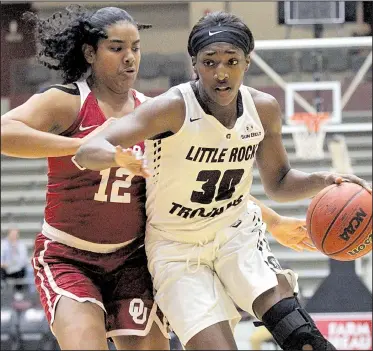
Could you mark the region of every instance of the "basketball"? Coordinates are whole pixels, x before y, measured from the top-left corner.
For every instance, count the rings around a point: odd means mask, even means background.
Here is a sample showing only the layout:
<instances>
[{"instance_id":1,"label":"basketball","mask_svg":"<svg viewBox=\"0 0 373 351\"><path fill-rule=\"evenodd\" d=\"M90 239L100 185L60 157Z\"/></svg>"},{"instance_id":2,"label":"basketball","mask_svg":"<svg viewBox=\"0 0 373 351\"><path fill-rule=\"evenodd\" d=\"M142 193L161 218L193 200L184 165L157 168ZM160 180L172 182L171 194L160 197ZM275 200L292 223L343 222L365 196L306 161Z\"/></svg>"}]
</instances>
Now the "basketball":
<instances>
[{"instance_id":1,"label":"basketball","mask_svg":"<svg viewBox=\"0 0 373 351\"><path fill-rule=\"evenodd\" d=\"M327 187L317 194L313 199L307 211L307 230L314 244L318 250L333 259L341 261L349 261L354 260L367 254L372 250L372 195L364 188L359 185L352 183L344 182L340 185L335 184Z\"/></svg>"}]
</instances>

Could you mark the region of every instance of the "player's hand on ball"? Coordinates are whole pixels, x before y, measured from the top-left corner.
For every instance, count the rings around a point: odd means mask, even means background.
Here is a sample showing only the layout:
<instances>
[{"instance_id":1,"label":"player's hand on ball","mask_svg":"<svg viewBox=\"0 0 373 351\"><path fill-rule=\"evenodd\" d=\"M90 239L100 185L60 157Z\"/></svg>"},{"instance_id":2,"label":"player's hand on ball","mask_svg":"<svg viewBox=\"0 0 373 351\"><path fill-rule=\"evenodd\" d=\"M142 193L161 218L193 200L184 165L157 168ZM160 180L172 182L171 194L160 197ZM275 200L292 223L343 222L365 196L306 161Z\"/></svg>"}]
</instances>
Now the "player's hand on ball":
<instances>
[{"instance_id":1,"label":"player's hand on ball","mask_svg":"<svg viewBox=\"0 0 373 351\"><path fill-rule=\"evenodd\" d=\"M125 168L133 174L147 178L151 175L147 166L146 161L142 154L130 148L124 150L120 145L116 146L115 161L119 167Z\"/></svg>"},{"instance_id":2,"label":"player's hand on ball","mask_svg":"<svg viewBox=\"0 0 373 351\"><path fill-rule=\"evenodd\" d=\"M318 251L312 242L308 234L306 227L306 220L294 218L290 217L280 216L278 221L272 224L268 230L272 235L279 243L292 249L300 252L304 250L313 251Z\"/></svg>"},{"instance_id":3,"label":"player's hand on ball","mask_svg":"<svg viewBox=\"0 0 373 351\"><path fill-rule=\"evenodd\" d=\"M358 184L365 188L368 192L372 193L372 188L370 184L366 181L365 180L360 178L355 175L351 174L342 174L327 172L321 172L325 174L325 180L326 186L328 186L334 184L340 184L343 182L349 182Z\"/></svg>"}]
</instances>

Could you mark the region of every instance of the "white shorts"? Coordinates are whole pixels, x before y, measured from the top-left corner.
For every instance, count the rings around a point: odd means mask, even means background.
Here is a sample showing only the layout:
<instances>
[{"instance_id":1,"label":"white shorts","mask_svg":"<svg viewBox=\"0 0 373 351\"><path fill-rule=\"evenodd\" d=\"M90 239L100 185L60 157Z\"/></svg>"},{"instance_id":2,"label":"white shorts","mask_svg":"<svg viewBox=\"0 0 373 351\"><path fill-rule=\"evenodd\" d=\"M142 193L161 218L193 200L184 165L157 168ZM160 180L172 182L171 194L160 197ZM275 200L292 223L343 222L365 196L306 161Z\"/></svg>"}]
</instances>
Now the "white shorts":
<instances>
[{"instance_id":1,"label":"white shorts","mask_svg":"<svg viewBox=\"0 0 373 351\"><path fill-rule=\"evenodd\" d=\"M207 243L191 244L172 241L164 238L159 231L148 232L145 239L149 270L153 278L154 287L156 291L155 300L184 346L191 338L204 329L221 321L229 321L232 328L239 322L240 316L235 305L255 316L252 307L254 300L260 295L278 284L276 274L284 274L295 292L298 292L297 276L292 270L283 270L270 250L265 234L266 225L262 222L260 207L256 206L250 206L250 212L235 221L232 226L217 232L214 241Z\"/></svg>"}]
</instances>

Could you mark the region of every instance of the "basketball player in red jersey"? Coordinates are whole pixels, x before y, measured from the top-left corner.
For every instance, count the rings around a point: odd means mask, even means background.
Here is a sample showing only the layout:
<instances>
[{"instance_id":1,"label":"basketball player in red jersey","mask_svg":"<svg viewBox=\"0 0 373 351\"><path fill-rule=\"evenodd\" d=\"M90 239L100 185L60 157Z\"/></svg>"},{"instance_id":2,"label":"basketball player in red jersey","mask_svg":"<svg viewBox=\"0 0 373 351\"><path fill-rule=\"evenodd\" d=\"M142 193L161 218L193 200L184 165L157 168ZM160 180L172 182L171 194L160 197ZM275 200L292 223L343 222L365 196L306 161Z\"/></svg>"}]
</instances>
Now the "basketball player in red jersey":
<instances>
[{"instance_id":1,"label":"basketball player in red jersey","mask_svg":"<svg viewBox=\"0 0 373 351\"><path fill-rule=\"evenodd\" d=\"M146 99L144 95L132 89L140 62L139 30L149 26L137 25L127 12L117 8L103 8L91 14L79 8L69 8L68 15L56 14L47 20L37 20L40 45L39 57L46 66L62 72L65 85L55 85L34 96L23 105L2 116L1 153L14 157L37 158L48 157L48 176L47 203L42 231L36 238L33 262L36 284L48 319L61 347L65 349L107 349L106 337L112 337L118 349L168 349L165 329L158 316L153 300L152 287L143 246L145 187L143 178L130 175L126 169L117 167L98 172L86 170L77 164L73 156L82 142L108 124L108 117L120 117L129 113ZM268 208L262 207L269 229L279 242L296 250L311 249L302 221L279 216ZM128 150L129 170L142 164ZM83 77L90 68L91 74L85 81ZM148 176L145 167L138 174ZM142 142L133 149L144 149Z\"/></svg>"},{"instance_id":2,"label":"basketball player in red jersey","mask_svg":"<svg viewBox=\"0 0 373 351\"><path fill-rule=\"evenodd\" d=\"M32 97L25 103L2 117L1 153L16 157L35 158L48 157L48 179L44 225L36 238L34 255L32 260L37 288L47 317L61 349L89 350L108 350L106 338L111 336L118 349L169 349L168 334L153 298L153 287L148 271L143 239L145 220L145 183L142 177L131 175L127 169L117 167L97 172L82 169L74 160L73 156L81 143L91 133L107 123L109 117L120 117L127 114L146 99L144 95L132 89L138 71L140 59L140 43L139 30L150 26L137 24L125 10L110 7L101 9L92 14L79 7L70 7L66 14L55 14L45 21L28 14L36 22L40 49L38 56L47 67L61 71L65 85L55 85ZM90 68L92 72L85 81L83 76ZM133 147L143 151L143 142Z\"/></svg>"}]
</instances>

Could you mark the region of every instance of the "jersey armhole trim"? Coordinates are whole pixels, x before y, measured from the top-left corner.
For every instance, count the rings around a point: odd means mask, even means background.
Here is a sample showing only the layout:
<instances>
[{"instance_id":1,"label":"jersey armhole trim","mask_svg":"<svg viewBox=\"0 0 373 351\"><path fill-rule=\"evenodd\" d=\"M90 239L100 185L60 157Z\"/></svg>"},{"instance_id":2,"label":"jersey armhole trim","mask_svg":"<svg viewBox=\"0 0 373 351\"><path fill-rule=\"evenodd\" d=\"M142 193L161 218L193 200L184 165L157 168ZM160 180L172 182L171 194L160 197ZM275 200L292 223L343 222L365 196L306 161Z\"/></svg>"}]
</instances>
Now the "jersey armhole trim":
<instances>
[{"instance_id":1,"label":"jersey armhole trim","mask_svg":"<svg viewBox=\"0 0 373 351\"><path fill-rule=\"evenodd\" d=\"M76 84L74 83L72 84L76 87L74 88L69 88L65 86L59 85L57 84L49 86L38 91L37 94L40 94L45 92L53 88L57 89L69 94L79 96L80 94L80 92Z\"/></svg>"},{"instance_id":2,"label":"jersey armhole trim","mask_svg":"<svg viewBox=\"0 0 373 351\"><path fill-rule=\"evenodd\" d=\"M81 122L81 118L82 119L80 115L81 108L80 108L77 116L74 121L66 130L59 134L61 136L66 136L66 137L74 131ZM76 88L73 90L78 92L77 93L73 95L79 96L81 95L80 92L78 85L74 82L73 84Z\"/></svg>"},{"instance_id":3,"label":"jersey armhole trim","mask_svg":"<svg viewBox=\"0 0 373 351\"><path fill-rule=\"evenodd\" d=\"M257 110L254 99L253 99L252 95L248 86L243 85L244 88L246 88L251 104L253 112L255 115L255 116L260 124L259 126L263 133L263 137L265 134L265 130L260 116Z\"/></svg>"}]
</instances>

